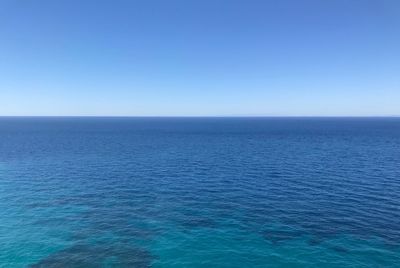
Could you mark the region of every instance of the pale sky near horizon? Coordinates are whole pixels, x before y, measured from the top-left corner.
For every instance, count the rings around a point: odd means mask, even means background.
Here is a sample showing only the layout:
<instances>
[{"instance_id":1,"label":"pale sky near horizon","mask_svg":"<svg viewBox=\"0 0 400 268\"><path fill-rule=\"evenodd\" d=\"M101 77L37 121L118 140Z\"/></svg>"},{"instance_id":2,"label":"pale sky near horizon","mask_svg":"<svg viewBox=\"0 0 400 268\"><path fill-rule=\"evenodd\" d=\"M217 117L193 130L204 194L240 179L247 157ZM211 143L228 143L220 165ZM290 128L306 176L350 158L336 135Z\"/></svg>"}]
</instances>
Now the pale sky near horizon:
<instances>
[{"instance_id":1,"label":"pale sky near horizon","mask_svg":"<svg viewBox=\"0 0 400 268\"><path fill-rule=\"evenodd\" d=\"M371 116L400 115L400 0L278 0L272 1L238 0L158 0L134 1L56 0L1 0L0 5L0 115L69 115L156 116L268 115L277 116Z\"/></svg>"}]
</instances>

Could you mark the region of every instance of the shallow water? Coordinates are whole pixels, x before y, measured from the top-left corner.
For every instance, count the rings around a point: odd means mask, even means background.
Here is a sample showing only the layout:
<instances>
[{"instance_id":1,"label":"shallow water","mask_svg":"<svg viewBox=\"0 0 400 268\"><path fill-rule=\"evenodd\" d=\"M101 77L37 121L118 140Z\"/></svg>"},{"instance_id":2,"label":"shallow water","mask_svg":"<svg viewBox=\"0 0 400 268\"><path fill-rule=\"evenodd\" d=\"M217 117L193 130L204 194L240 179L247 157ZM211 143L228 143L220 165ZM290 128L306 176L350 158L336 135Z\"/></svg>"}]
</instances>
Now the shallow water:
<instances>
[{"instance_id":1,"label":"shallow water","mask_svg":"<svg viewBox=\"0 0 400 268\"><path fill-rule=\"evenodd\" d=\"M400 119L396 118L7 118L0 118L0 267L305 267L399 267L400 261Z\"/></svg>"}]
</instances>

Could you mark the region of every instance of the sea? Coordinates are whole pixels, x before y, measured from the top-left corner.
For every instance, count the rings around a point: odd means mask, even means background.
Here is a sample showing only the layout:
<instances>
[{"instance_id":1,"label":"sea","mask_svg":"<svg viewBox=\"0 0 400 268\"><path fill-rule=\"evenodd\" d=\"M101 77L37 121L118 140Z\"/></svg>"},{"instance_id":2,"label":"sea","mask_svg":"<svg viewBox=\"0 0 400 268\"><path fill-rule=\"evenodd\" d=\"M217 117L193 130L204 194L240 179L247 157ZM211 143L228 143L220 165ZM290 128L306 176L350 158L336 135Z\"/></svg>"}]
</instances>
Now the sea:
<instances>
[{"instance_id":1,"label":"sea","mask_svg":"<svg viewBox=\"0 0 400 268\"><path fill-rule=\"evenodd\" d=\"M66 117L0 117L0 267L231 267L400 267L400 118L392 117L338 118L330 117Z\"/></svg>"}]
</instances>

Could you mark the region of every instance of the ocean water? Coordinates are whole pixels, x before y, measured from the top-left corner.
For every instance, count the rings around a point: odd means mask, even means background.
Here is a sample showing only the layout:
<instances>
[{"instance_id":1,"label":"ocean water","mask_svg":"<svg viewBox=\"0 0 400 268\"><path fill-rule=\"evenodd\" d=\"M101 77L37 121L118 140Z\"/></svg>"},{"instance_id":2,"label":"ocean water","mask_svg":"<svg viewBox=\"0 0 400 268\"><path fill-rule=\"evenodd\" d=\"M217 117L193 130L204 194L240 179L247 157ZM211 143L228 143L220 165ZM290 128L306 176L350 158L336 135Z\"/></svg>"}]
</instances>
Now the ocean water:
<instances>
[{"instance_id":1,"label":"ocean water","mask_svg":"<svg viewBox=\"0 0 400 268\"><path fill-rule=\"evenodd\" d=\"M400 267L400 118L44 118L4 118L0 119L0 267L305 267Z\"/></svg>"}]
</instances>

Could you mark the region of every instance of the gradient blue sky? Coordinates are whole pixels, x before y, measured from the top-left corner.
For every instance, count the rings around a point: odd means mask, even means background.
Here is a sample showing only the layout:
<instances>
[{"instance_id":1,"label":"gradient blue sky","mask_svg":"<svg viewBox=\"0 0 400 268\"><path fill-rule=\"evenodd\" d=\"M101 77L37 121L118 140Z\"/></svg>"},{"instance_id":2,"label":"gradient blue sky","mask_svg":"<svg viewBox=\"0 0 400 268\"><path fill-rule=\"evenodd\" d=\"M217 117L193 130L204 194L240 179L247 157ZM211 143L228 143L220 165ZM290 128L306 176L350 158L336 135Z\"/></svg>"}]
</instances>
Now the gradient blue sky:
<instances>
[{"instance_id":1,"label":"gradient blue sky","mask_svg":"<svg viewBox=\"0 0 400 268\"><path fill-rule=\"evenodd\" d=\"M118 0L0 0L0 115L157 115L166 116L251 115L294 116L400 115L400 0L277 0L273 1L165 0L122 1Z\"/></svg>"}]
</instances>

